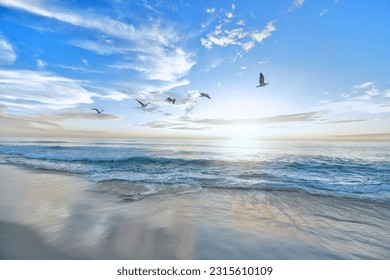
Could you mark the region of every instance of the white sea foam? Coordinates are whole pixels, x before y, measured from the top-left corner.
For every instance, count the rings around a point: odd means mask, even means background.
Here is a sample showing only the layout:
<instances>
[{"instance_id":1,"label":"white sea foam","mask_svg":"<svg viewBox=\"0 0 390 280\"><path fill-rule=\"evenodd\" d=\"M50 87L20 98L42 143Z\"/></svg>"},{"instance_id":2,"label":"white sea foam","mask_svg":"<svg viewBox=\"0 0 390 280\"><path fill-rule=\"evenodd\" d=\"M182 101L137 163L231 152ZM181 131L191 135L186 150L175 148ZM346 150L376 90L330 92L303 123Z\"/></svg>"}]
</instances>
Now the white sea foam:
<instances>
[{"instance_id":1,"label":"white sea foam","mask_svg":"<svg viewBox=\"0 0 390 280\"><path fill-rule=\"evenodd\" d=\"M96 182L105 182L115 180L125 181L134 185L185 186L216 188L267 189L301 190L319 194L365 198L372 198L390 201L390 153L389 144L356 143L352 144L342 143L325 144L313 143L259 143L259 145L239 147L219 141L212 141L199 143L184 141L142 141L138 140L120 141L95 141L88 142L42 141L2 142L0 148L1 161L41 169L81 174Z\"/></svg>"}]
</instances>

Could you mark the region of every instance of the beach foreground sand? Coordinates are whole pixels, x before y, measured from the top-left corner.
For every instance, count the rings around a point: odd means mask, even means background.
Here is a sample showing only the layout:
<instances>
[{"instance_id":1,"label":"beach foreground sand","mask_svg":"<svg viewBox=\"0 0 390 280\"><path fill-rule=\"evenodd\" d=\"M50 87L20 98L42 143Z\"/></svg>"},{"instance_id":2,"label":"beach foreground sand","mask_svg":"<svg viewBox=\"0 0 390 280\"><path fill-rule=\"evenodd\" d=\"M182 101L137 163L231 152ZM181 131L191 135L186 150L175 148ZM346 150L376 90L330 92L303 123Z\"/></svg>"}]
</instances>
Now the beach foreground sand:
<instances>
[{"instance_id":1,"label":"beach foreground sand","mask_svg":"<svg viewBox=\"0 0 390 280\"><path fill-rule=\"evenodd\" d=\"M0 259L229 259L390 259L390 205L366 200L314 195L303 192L200 188L194 191L154 195L140 199L124 195L123 190L130 187L118 182L96 184L78 176L24 168L0 163Z\"/></svg>"}]
</instances>

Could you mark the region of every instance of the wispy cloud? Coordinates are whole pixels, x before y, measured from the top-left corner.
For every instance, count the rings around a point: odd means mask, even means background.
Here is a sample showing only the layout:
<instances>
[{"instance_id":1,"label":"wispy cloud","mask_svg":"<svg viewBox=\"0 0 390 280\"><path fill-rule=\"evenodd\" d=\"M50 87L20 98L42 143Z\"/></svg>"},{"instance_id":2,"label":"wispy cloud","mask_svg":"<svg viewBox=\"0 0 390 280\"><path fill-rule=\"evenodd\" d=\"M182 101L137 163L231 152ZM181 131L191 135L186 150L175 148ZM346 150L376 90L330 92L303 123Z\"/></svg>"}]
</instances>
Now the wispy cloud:
<instances>
[{"instance_id":1,"label":"wispy cloud","mask_svg":"<svg viewBox=\"0 0 390 280\"><path fill-rule=\"evenodd\" d=\"M30 115L12 115L0 110L0 130L6 133L10 131L15 131L15 130L23 132L27 130L35 130L44 128L48 129L49 128L54 128L56 129L60 127L57 123L47 119L40 116ZM7 135L9 134L4 134Z\"/></svg>"},{"instance_id":2,"label":"wispy cloud","mask_svg":"<svg viewBox=\"0 0 390 280\"><path fill-rule=\"evenodd\" d=\"M268 38L273 33L271 32L276 31L276 27L274 25L275 21L270 21L266 26L261 32L255 32L251 34L251 37L258 43L262 43L264 39Z\"/></svg>"},{"instance_id":3,"label":"wispy cloud","mask_svg":"<svg viewBox=\"0 0 390 280\"><path fill-rule=\"evenodd\" d=\"M325 9L321 11L319 15L319 17L321 17L325 15L328 11L328 9Z\"/></svg>"},{"instance_id":4,"label":"wispy cloud","mask_svg":"<svg viewBox=\"0 0 390 280\"><path fill-rule=\"evenodd\" d=\"M110 136L110 132L106 131L96 130L89 128L81 131L67 128L60 123L71 120L82 120L84 119L89 121L94 120L98 120L99 122L106 121L115 121L121 118L117 116L109 114L97 114L86 109L85 110L79 109L68 109L65 111L61 111L55 114L10 114L3 111L0 106L0 129L6 136L51 136L49 137L58 136L92 136L97 134L101 136Z\"/></svg>"},{"instance_id":5,"label":"wispy cloud","mask_svg":"<svg viewBox=\"0 0 390 280\"><path fill-rule=\"evenodd\" d=\"M10 102L17 106L23 105L26 101L32 109L47 108L56 109L69 107L73 107L79 104L86 103L86 104L93 103L92 98L95 94L88 91L81 86L79 81L75 81L70 79L54 75L47 72L37 72L24 70L12 71L0 70L0 79L1 89L0 96L1 100Z\"/></svg>"},{"instance_id":6,"label":"wispy cloud","mask_svg":"<svg viewBox=\"0 0 390 280\"><path fill-rule=\"evenodd\" d=\"M4 0L0 0L0 4L29 13L59 21L68 24L100 33L99 39L94 41L82 40L75 40L71 42L78 47L93 51L99 54L120 54L124 56L124 59L132 59L133 63L125 65L144 74L146 79L155 79L167 81L175 81L187 74L187 73L195 63L190 55L179 44L179 36L173 27L158 20L143 21L143 25L136 27L134 25L119 21L103 16L83 11L70 11L57 6L53 6L51 2L37 0L33 2L20 0L10 1ZM113 38L118 38L118 44Z\"/></svg>"},{"instance_id":7,"label":"wispy cloud","mask_svg":"<svg viewBox=\"0 0 390 280\"><path fill-rule=\"evenodd\" d=\"M276 124L299 123L320 122L328 111L322 110L320 111L316 111L293 114L272 116L260 118L240 119L195 119L187 117L173 118L167 119L163 121L158 121L145 123L144 125L154 128L185 129L191 128L195 130L202 130L211 129L212 127L225 126L248 125L259 125Z\"/></svg>"},{"instance_id":8,"label":"wispy cloud","mask_svg":"<svg viewBox=\"0 0 390 280\"><path fill-rule=\"evenodd\" d=\"M257 63L260 64L268 64L270 62L271 58L268 58L266 59L261 60Z\"/></svg>"},{"instance_id":9,"label":"wispy cloud","mask_svg":"<svg viewBox=\"0 0 390 280\"><path fill-rule=\"evenodd\" d=\"M329 139L336 140L341 140L352 141L350 140L357 141L386 141L386 142L390 141L390 133L368 133L364 134L352 134L334 135L326 137Z\"/></svg>"},{"instance_id":10,"label":"wispy cloud","mask_svg":"<svg viewBox=\"0 0 390 280\"><path fill-rule=\"evenodd\" d=\"M13 110L18 109L30 109L34 110L49 109L58 110L58 109L75 107L81 104L91 104L94 102L92 98L104 98L114 100L122 100L128 96L115 91L102 93L89 91L86 86L88 83L84 81L70 79L53 74L48 72L42 71L37 72L25 70L10 71L4 70L0 70L0 100L2 104Z\"/></svg>"},{"instance_id":11,"label":"wispy cloud","mask_svg":"<svg viewBox=\"0 0 390 280\"><path fill-rule=\"evenodd\" d=\"M89 119L108 120L119 120L120 118L119 116L105 112L101 114L98 114L90 109L76 108L70 108L72 109L68 109L57 112L55 116L47 116L47 118L51 118L54 121L72 120L77 119L86 119L91 120Z\"/></svg>"},{"instance_id":12,"label":"wispy cloud","mask_svg":"<svg viewBox=\"0 0 390 280\"><path fill-rule=\"evenodd\" d=\"M370 87L374 86L375 83L372 81L368 81L370 82L361 83L363 84L358 84L353 86L353 89L357 90L362 89L366 89Z\"/></svg>"},{"instance_id":13,"label":"wispy cloud","mask_svg":"<svg viewBox=\"0 0 390 280\"><path fill-rule=\"evenodd\" d=\"M205 119L195 120L194 122L203 124L212 125L229 125L252 124L263 124L280 123L303 122L310 122L318 120L327 112L323 110L324 111L317 111L301 113L284 115L280 115L268 117L259 118L243 119Z\"/></svg>"},{"instance_id":14,"label":"wispy cloud","mask_svg":"<svg viewBox=\"0 0 390 280\"><path fill-rule=\"evenodd\" d=\"M199 91L195 90L190 90L187 94L180 102L180 106L184 109L185 113L186 116L192 112L197 105L198 104L199 96Z\"/></svg>"},{"instance_id":15,"label":"wispy cloud","mask_svg":"<svg viewBox=\"0 0 390 280\"><path fill-rule=\"evenodd\" d=\"M289 7L288 12L291 12L302 7L305 1L306 0L294 0L292 5Z\"/></svg>"},{"instance_id":16,"label":"wispy cloud","mask_svg":"<svg viewBox=\"0 0 390 280\"><path fill-rule=\"evenodd\" d=\"M137 37L135 36L140 35L140 31L135 29L134 26L104 17L93 17L88 15L87 13L83 14L78 14L74 12L64 10L52 5L48 2L38 0L34 1L16 0L8 1L10 0L0 0L0 4L13 8L22 10L28 13L31 13L40 16L49 18L76 26L102 31L103 33L118 37L126 38L131 40Z\"/></svg>"},{"instance_id":17,"label":"wispy cloud","mask_svg":"<svg viewBox=\"0 0 390 280\"><path fill-rule=\"evenodd\" d=\"M213 8L208 8L206 9L206 13L212 14L215 13L216 10L215 7L211 7Z\"/></svg>"},{"instance_id":18,"label":"wispy cloud","mask_svg":"<svg viewBox=\"0 0 390 280\"><path fill-rule=\"evenodd\" d=\"M158 80L170 82L176 82L178 78L185 76L195 63L190 57L190 55L180 48L172 48L170 54L168 55L166 49L160 46L150 47L148 52L139 55L134 63L128 65L131 68L137 70L143 73L148 79L153 80Z\"/></svg>"},{"instance_id":19,"label":"wispy cloud","mask_svg":"<svg viewBox=\"0 0 390 280\"><path fill-rule=\"evenodd\" d=\"M242 51L247 52L254 48L257 43L261 43L276 30L275 24L276 20L269 21L265 27L261 30L254 28L246 27L246 21L238 16L234 15L237 6L233 3L230 10L220 9L220 14L218 15L219 21L214 27L214 30L210 32L201 38L200 39L202 45L207 49L211 49L215 46L221 47L238 46L241 50L237 52L236 56L232 59L235 60L243 55Z\"/></svg>"},{"instance_id":20,"label":"wispy cloud","mask_svg":"<svg viewBox=\"0 0 390 280\"><path fill-rule=\"evenodd\" d=\"M240 26L244 26L245 24L245 20L241 19L235 23Z\"/></svg>"},{"instance_id":21,"label":"wispy cloud","mask_svg":"<svg viewBox=\"0 0 390 280\"><path fill-rule=\"evenodd\" d=\"M53 65L49 65L53 68L60 68L75 71L79 72L92 73L102 73L102 71L100 70L95 70L92 68L82 67L69 65L59 64L51 64Z\"/></svg>"},{"instance_id":22,"label":"wispy cloud","mask_svg":"<svg viewBox=\"0 0 390 280\"><path fill-rule=\"evenodd\" d=\"M352 86L349 92L341 94L337 100L328 100L325 102L321 102L320 105L315 107L315 109L322 110L328 110L333 115L340 116L343 120L347 116L357 114L363 114L366 119L373 118L369 115L388 114L390 113L390 92L390 88L384 89L380 89L375 82L365 82L363 83Z\"/></svg>"},{"instance_id":23,"label":"wispy cloud","mask_svg":"<svg viewBox=\"0 0 390 280\"><path fill-rule=\"evenodd\" d=\"M224 29L224 24L220 24L216 26L214 31L208 34L207 34L205 38L201 38L202 45L208 49L210 49L215 45L220 47L224 47L232 45L236 45L242 48L246 52L252 49L257 43L261 43L273 33L276 29L275 24L274 26L275 21L270 21L263 30L259 31L255 29L253 30L248 30L243 27L241 27L230 29Z\"/></svg>"},{"instance_id":24,"label":"wispy cloud","mask_svg":"<svg viewBox=\"0 0 390 280\"><path fill-rule=\"evenodd\" d=\"M41 69L47 66L47 64L44 60L40 59L36 59L36 63L37 67Z\"/></svg>"},{"instance_id":25,"label":"wispy cloud","mask_svg":"<svg viewBox=\"0 0 390 280\"><path fill-rule=\"evenodd\" d=\"M13 48L13 47L5 37L0 33L0 65L6 65L13 64L17 57L17 56Z\"/></svg>"}]
</instances>

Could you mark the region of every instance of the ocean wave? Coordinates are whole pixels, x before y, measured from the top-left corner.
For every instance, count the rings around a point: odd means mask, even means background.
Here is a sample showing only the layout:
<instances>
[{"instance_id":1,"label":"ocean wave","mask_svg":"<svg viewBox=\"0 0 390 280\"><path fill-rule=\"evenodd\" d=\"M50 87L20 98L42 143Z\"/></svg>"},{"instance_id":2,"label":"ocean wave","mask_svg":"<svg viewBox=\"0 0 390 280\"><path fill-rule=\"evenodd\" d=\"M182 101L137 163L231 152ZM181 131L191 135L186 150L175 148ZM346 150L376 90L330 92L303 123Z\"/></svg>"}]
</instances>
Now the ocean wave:
<instances>
[{"instance_id":1,"label":"ocean wave","mask_svg":"<svg viewBox=\"0 0 390 280\"><path fill-rule=\"evenodd\" d=\"M2 161L40 169L59 171L84 175L92 181L99 183L117 180L139 185L152 185L170 188L174 186L213 187L249 189L283 189L293 190L297 189L312 193L340 196L374 197L383 198L390 200L390 164L389 157L385 157L387 149L380 153L376 150L367 157L367 151L361 156L354 154L349 157L345 154L339 155L330 154L326 151L316 154L309 154L275 153L271 151L246 150L245 155L241 155L234 150L225 150L211 145L174 147L172 143L142 145L142 143L132 141L128 143L116 142L99 145L82 143L60 142L49 143L45 142L31 144L21 143L1 143L0 150Z\"/></svg>"}]
</instances>

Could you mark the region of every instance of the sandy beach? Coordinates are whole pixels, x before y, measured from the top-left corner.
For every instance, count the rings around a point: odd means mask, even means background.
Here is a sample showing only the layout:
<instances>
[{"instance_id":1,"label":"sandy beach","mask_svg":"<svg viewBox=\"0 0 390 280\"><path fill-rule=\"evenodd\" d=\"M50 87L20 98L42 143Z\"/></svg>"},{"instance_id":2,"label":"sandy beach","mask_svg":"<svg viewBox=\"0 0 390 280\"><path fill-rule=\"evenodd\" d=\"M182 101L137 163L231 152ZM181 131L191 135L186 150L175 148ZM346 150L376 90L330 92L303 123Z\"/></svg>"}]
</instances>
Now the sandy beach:
<instances>
[{"instance_id":1,"label":"sandy beach","mask_svg":"<svg viewBox=\"0 0 390 280\"><path fill-rule=\"evenodd\" d=\"M390 259L390 205L384 203L316 195L295 191L271 191L203 188L186 192L161 194L143 198L126 196L125 190L131 186L116 182L95 184L80 176L25 168L0 163L0 259L230 259Z\"/></svg>"}]
</instances>

